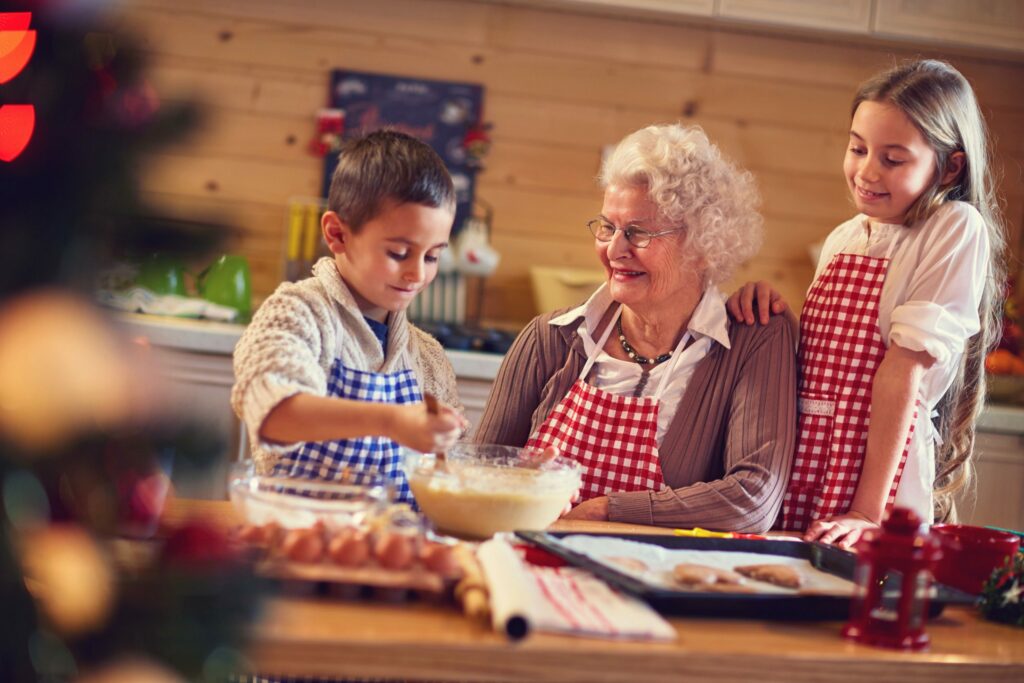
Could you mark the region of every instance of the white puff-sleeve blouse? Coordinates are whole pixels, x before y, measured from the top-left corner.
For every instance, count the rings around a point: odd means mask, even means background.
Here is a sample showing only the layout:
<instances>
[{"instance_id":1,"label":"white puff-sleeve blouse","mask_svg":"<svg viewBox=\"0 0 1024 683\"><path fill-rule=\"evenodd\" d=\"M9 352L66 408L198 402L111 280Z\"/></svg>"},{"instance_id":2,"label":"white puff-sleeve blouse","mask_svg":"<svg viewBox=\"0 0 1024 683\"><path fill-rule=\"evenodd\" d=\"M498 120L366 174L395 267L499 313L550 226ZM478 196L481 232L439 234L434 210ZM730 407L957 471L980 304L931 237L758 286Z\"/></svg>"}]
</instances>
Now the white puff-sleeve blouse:
<instances>
[{"instance_id":1,"label":"white puff-sleeve blouse","mask_svg":"<svg viewBox=\"0 0 1024 683\"><path fill-rule=\"evenodd\" d=\"M983 219L972 205L950 200L919 225L869 224L868 216L861 214L837 227L824 243L815 278L819 277L837 253L844 253L883 258L892 250L891 260L879 301L879 325L881 336L887 346L894 343L911 350L928 352L936 361L923 375L919 395L921 404L911 446L911 453L901 483L896 503L909 503L931 520L931 490L934 478L934 432L930 417L935 406L949 388L956 374L966 343L980 328L979 306L982 298L990 256L990 246ZM914 500L900 500L912 494Z\"/></svg>"}]
</instances>

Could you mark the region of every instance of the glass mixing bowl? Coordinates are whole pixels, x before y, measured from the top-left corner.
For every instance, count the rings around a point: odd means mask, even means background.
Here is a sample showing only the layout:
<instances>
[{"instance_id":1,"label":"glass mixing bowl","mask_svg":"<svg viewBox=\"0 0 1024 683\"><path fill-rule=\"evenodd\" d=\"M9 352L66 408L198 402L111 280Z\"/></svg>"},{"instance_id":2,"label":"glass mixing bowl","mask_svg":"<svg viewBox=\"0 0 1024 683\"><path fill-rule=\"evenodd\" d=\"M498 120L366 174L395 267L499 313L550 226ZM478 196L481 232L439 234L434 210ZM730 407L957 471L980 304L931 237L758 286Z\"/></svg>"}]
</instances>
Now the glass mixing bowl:
<instances>
[{"instance_id":1,"label":"glass mixing bowl","mask_svg":"<svg viewBox=\"0 0 1024 683\"><path fill-rule=\"evenodd\" d=\"M581 467L575 462L562 457L546 460L539 451L508 446L459 443L448 451L443 465L431 454L421 454L407 451L404 458L410 486L421 511L441 532L467 538L488 538L500 531L543 529L557 519L581 484Z\"/></svg>"},{"instance_id":2,"label":"glass mixing bowl","mask_svg":"<svg viewBox=\"0 0 1024 683\"><path fill-rule=\"evenodd\" d=\"M233 469L229 484L229 497L246 523L259 526L273 522L286 529L309 528L319 522L329 529L360 525L370 521L385 509L390 499L390 490L382 476L376 472L353 472L343 481L330 481L285 477L258 476L254 473L252 462L237 464Z\"/></svg>"}]
</instances>

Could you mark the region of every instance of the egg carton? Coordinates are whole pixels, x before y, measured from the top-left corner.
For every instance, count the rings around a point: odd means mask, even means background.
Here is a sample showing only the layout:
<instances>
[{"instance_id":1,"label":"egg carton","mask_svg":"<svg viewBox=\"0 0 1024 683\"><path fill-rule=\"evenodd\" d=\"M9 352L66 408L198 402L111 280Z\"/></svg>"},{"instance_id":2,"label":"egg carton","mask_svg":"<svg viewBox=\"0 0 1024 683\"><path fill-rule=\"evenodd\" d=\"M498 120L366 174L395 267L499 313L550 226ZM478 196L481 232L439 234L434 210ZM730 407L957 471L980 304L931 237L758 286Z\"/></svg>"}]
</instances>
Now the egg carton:
<instances>
[{"instance_id":1,"label":"egg carton","mask_svg":"<svg viewBox=\"0 0 1024 683\"><path fill-rule=\"evenodd\" d=\"M453 587L466 573L463 563L473 554L458 551L460 542L426 533L418 529L378 527L349 527L334 531L319 523L307 528L283 528L273 524L258 526L248 525L238 529L237 538L251 546L256 557L254 568L258 575L284 582L292 593L325 590L333 594L354 597L375 588L381 596L393 599L402 591L444 596L451 594ZM390 595L381 591L393 591Z\"/></svg>"}]
</instances>

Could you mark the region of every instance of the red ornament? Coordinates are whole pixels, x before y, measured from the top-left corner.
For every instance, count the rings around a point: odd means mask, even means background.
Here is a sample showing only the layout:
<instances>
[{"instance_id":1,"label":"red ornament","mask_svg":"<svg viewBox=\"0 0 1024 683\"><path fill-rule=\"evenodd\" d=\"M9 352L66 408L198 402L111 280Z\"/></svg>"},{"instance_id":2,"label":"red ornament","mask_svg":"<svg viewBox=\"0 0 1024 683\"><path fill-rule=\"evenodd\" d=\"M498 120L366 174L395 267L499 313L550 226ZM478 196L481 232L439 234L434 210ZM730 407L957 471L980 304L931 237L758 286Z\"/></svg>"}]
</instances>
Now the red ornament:
<instances>
[{"instance_id":1,"label":"red ornament","mask_svg":"<svg viewBox=\"0 0 1024 683\"><path fill-rule=\"evenodd\" d=\"M24 12L22 13L0 13L0 84L6 83L16 77L28 63L34 51L37 36L36 31L28 29L32 13Z\"/></svg>"},{"instance_id":2,"label":"red ornament","mask_svg":"<svg viewBox=\"0 0 1024 683\"><path fill-rule=\"evenodd\" d=\"M36 31L30 30L31 12L0 12L0 84L8 83L22 72L32 56L36 42ZM35 126L35 110L32 104L7 104L0 107L0 161L10 162L20 156L27 146L32 136Z\"/></svg>"},{"instance_id":3,"label":"red ornament","mask_svg":"<svg viewBox=\"0 0 1024 683\"><path fill-rule=\"evenodd\" d=\"M239 559L239 548L228 536L218 528L210 524L197 521L190 521L171 531L163 547L162 559L165 564L182 567L207 567L228 566Z\"/></svg>"},{"instance_id":4,"label":"red ornament","mask_svg":"<svg viewBox=\"0 0 1024 683\"><path fill-rule=\"evenodd\" d=\"M35 126L35 110L33 105L27 104L10 104L0 106L0 161L9 162L17 158L26 148L33 134Z\"/></svg>"},{"instance_id":5,"label":"red ornament","mask_svg":"<svg viewBox=\"0 0 1024 683\"><path fill-rule=\"evenodd\" d=\"M121 535L132 538L150 538L157 532L164 509L165 502L172 491L171 479L161 470L157 469L149 473L143 473L131 471L122 472L117 475L118 505L118 530Z\"/></svg>"},{"instance_id":6,"label":"red ornament","mask_svg":"<svg viewBox=\"0 0 1024 683\"><path fill-rule=\"evenodd\" d=\"M466 164L471 168L482 169L483 165L483 158L488 154L491 144L491 139L488 131L492 125L488 123L478 123L468 129L463 139L463 144L466 154Z\"/></svg>"},{"instance_id":7,"label":"red ornament","mask_svg":"<svg viewBox=\"0 0 1024 683\"><path fill-rule=\"evenodd\" d=\"M856 546L858 562L855 572L857 587L851 606L850 622L843 629L844 636L862 643L899 649L922 649L928 645L930 639L925 631L929 596L932 584L932 569L942 555L937 539L924 531L920 518L907 508L894 508L878 530L866 531ZM890 576L890 572L898 572L898 576Z\"/></svg>"},{"instance_id":8,"label":"red ornament","mask_svg":"<svg viewBox=\"0 0 1024 683\"><path fill-rule=\"evenodd\" d=\"M317 114L316 134L309 144L309 149L314 155L323 156L339 150L341 145L344 131L345 113L340 109L320 109Z\"/></svg>"}]
</instances>

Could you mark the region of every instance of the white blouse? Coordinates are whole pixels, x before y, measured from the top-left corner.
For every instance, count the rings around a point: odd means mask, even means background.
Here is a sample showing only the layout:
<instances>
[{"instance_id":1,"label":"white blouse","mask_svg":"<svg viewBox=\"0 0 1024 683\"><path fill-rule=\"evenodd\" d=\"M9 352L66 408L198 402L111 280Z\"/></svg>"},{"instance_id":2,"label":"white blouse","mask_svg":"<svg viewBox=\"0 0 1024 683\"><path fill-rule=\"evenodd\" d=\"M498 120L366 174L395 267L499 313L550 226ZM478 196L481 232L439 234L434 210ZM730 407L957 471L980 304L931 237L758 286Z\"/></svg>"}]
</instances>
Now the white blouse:
<instances>
[{"instance_id":1,"label":"white blouse","mask_svg":"<svg viewBox=\"0 0 1024 683\"><path fill-rule=\"evenodd\" d=\"M932 519L932 489L935 473L934 441L937 436L931 419L934 408L954 380L968 339L980 330L979 310L990 256L990 245L982 217L973 206L958 201L946 203L922 224L908 228L901 225L869 223L867 217L861 214L838 226L824 242L815 278L819 277L837 253L844 253L882 258L896 242L879 302L879 328L886 347L894 343L911 350L928 352L936 361L923 375L918 396L921 403L906 466L897 492L896 503L910 507L928 521Z\"/></svg>"},{"instance_id":2,"label":"white blouse","mask_svg":"<svg viewBox=\"0 0 1024 683\"><path fill-rule=\"evenodd\" d=\"M697 365L707 354L715 341L729 349L728 322L724 296L714 287L705 291L688 324L693 340L678 359L674 358L653 368L641 396L650 396L656 393L666 372L672 372L664 387L659 405L656 438L659 445L664 437ZM577 329L588 357L597 352L593 370L590 375L590 382L596 387L617 395L632 396L641 375L640 365L634 362L618 359L597 348L597 341L589 332L595 329L609 308L615 303L608 292L608 287L605 283L582 305L550 320L551 325L564 325L582 315L583 320Z\"/></svg>"}]
</instances>

